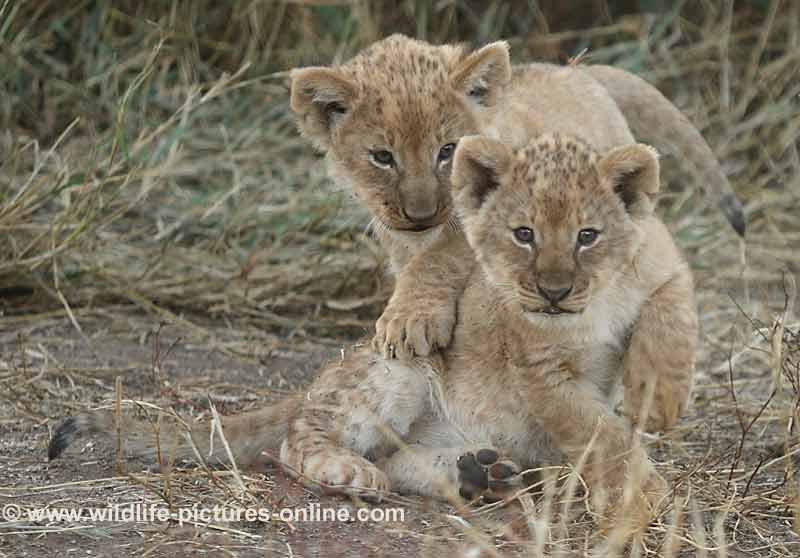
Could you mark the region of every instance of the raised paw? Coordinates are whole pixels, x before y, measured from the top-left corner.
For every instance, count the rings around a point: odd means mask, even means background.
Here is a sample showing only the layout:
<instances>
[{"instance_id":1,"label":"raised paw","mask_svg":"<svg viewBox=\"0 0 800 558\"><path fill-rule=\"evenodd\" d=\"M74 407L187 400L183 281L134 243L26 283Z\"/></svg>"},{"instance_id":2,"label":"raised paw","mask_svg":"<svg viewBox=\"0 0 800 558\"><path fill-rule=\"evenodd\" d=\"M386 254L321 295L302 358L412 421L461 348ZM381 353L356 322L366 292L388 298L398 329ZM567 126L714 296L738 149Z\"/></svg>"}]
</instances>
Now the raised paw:
<instances>
[{"instance_id":1,"label":"raised paw","mask_svg":"<svg viewBox=\"0 0 800 558\"><path fill-rule=\"evenodd\" d=\"M499 455L494 449L481 449L474 453L469 452L460 456L457 462L459 485L459 494L464 498L471 501L480 498L486 503L497 502L511 495L522 486L523 480L519 469L515 463L507 460L501 460Z\"/></svg>"},{"instance_id":2,"label":"raised paw","mask_svg":"<svg viewBox=\"0 0 800 558\"><path fill-rule=\"evenodd\" d=\"M418 356L422 357L427 356L439 349L445 348L450 344L456 316L454 304L440 302L423 305L420 301L416 302L397 309L399 305L390 303L376 324L376 333L373 343L373 349L388 359L398 359L405 360Z\"/></svg>"}]
</instances>

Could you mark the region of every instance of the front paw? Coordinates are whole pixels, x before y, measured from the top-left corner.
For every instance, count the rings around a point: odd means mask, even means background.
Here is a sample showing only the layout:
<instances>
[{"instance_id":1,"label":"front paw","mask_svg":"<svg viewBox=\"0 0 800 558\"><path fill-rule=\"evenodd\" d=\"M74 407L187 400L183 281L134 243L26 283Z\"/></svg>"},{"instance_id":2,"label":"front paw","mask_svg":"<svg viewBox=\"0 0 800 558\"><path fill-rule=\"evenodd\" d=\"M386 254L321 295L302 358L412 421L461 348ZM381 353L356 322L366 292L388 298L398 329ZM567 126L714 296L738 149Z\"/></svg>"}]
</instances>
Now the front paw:
<instances>
[{"instance_id":1,"label":"front paw","mask_svg":"<svg viewBox=\"0 0 800 558\"><path fill-rule=\"evenodd\" d=\"M497 502L510 496L518 490L524 483L518 466L510 460L501 460L499 454L493 449L481 449L474 453L469 452L459 457L457 462L459 486L459 493L464 499L472 501L481 498L484 503Z\"/></svg>"},{"instance_id":2,"label":"front paw","mask_svg":"<svg viewBox=\"0 0 800 558\"><path fill-rule=\"evenodd\" d=\"M376 324L376 333L372 345L373 349L388 359L396 359L406 360L416 356L425 357L439 349L445 348L450 344L456 316L455 305L450 303L435 303L422 306L419 300L414 306L410 304L399 309L395 309L398 305L390 303Z\"/></svg>"},{"instance_id":3,"label":"front paw","mask_svg":"<svg viewBox=\"0 0 800 558\"><path fill-rule=\"evenodd\" d=\"M631 422L648 432L666 432L670 430L676 425L687 406L691 391L691 382L685 381L684 382L660 380L656 384L652 399L649 403L645 401L648 386L643 382L635 389L631 386L626 387L624 406L624 412Z\"/></svg>"},{"instance_id":4,"label":"front paw","mask_svg":"<svg viewBox=\"0 0 800 558\"><path fill-rule=\"evenodd\" d=\"M642 461L635 465L629 465L627 474L616 483L603 488L593 487L594 496L605 493L601 499L606 505L600 525L604 532L614 531L623 536L628 536L634 533L643 531L657 516L670 492L670 486L666 481L655 469L649 461Z\"/></svg>"}]
</instances>

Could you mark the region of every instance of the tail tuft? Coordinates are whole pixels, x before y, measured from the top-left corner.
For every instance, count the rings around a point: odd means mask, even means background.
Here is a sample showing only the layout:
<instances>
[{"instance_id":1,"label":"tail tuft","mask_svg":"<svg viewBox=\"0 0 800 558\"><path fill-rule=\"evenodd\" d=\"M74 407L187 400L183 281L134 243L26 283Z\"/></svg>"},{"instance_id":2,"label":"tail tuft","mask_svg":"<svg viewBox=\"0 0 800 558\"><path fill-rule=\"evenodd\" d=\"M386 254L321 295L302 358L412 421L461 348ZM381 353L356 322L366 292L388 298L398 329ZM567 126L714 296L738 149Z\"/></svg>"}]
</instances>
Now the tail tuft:
<instances>
[{"instance_id":1,"label":"tail tuft","mask_svg":"<svg viewBox=\"0 0 800 558\"><path fill-rule=\"evenodd\" d=\"M59 457L67 447L69 447L77 437L79 430L78 420L74 417L70 416L65 419L56 427L55 432L48 446L48 459L51 461Z\"/></svg>"},{"instance_id":2,"label":"tail tuft","mask_svg":"<svg viewBox=\"0 0 800 558\"><path fill-rule=\"evenodd\" d=\"M728 192L721 197L718 204L719 207L729 222L740 237L744 238L746 233L746 220L741 202L733 192Z\"/></svg>"}]
</instances>

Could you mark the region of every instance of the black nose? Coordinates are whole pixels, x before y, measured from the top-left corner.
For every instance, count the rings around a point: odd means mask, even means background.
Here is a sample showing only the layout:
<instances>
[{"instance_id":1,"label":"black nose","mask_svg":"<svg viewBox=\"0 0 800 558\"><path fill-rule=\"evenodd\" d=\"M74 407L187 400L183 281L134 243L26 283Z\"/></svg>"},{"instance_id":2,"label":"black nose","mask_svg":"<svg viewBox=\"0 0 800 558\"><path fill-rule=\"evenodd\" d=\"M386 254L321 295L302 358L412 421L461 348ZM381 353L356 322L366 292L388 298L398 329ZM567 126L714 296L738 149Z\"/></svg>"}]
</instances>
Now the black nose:
<instances>
[{"instance_id":1,"label":"black nose","mask_svg":"<svg viewBox=\"0 0 800 558\"><path fill-rule=\"evenodd\" d=\"M547 287L543 287L537 284L537 288L541 296L547 299L551 304L555 304L564 300L572 291L572 286L553 288Z\"/></svg>"},{"instance_id":2,"label":"black nose","mask_svg":"<svg viewBox=\"0 0 800 558\"><path fill-rule=\"evenodd\" d=\"M405 218L410 222L417 224L427 224L437 215L439 208L438 204L430 208L431 207L424 208L406 207L402 208L402 212Z\"/></svg>"}]
</instances>

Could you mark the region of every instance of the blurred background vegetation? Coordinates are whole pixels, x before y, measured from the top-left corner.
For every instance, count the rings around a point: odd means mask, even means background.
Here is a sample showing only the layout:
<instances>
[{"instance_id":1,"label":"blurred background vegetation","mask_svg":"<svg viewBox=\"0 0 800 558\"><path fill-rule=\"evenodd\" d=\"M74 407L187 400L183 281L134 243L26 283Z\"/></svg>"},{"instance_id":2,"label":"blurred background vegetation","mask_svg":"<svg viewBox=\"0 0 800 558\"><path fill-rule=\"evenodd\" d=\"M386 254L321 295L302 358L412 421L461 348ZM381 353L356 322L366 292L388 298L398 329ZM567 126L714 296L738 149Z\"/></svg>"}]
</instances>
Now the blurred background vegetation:
<instances>
[{"instance_id":1,"label":"blurred background vegetation","mask_svg":"<svg viewBox=\"0 0 800 558\"><path fill-rule=\"evenodd\" d=\"M634 0L535 1L420 0L376 1L313 0L269 1L0 0L0 311L13 316L56 309L70 313L107 304L135 305L169 319L185 313L230 317L243 326L321 336L361 333L370 327L388 292L381 273L382 253L362 234L366 220L357 203L326 180L319 158L296 133L287 104L286 69L342 61L373 41L397 31L436 43L461 41L476 45L502 37L510 42L514 61L564 61L588 48L590 63L610 63L639 73L662 89L705 134L747 206L750 219L750 257L758 259L761 245L772 263L757 267L768 278L796 262L798 198L800 107L800 2L793 0L688 1ZM734 236L716 210L698 202L697 189L667 161L665 175L669 187L661 208L684 247L692 253L731 244ZM722 259L695 258L693 266L719 269L741 258L729 249Z\"/></svg>"},{"instance_id":2,"label":"blurred background vegetation","mask_svg":"<svg viewBox=\"0 0 800 558\"><path fill-rule=\"evenodd\" d=\"M257 79L291 67L342 61L370 43L395 31L435 43L462 42L478 45L501 37L510 40L516 60L562 61L588 47L596 60L612 61L639 73L655 68L652 52L705 40L709 64L714 62L713 52L732 25L734 37L756 33L770 6L769 0L748 0L736 2L668 2L664 0L585 0L574 2L523 0L492 2L472 0L281 1L277 0L191 1L48 1L4 0L2 7L2 83L7 93L2 100L2 127L33 131L40 140L52 141L76 115L96 131L113 126L122 95L150 63L154 70L139 87L132 104L139 105L157 96L161 88L188 88L217 80L224 72L233 73L248 65L245 77ZM744 55L755 45L747 40L726 45L730 58ZM785 16L798 15L796 2L784 2ZM761 53L768 60L776 56L775 50ZM150 58L160 44L155 60Z\"/></svg>"}]
</instances>

